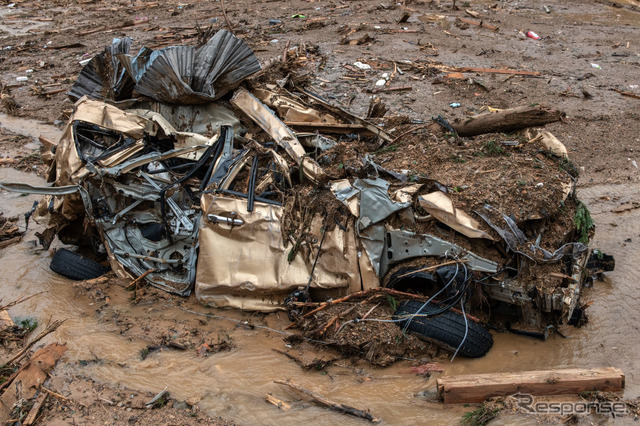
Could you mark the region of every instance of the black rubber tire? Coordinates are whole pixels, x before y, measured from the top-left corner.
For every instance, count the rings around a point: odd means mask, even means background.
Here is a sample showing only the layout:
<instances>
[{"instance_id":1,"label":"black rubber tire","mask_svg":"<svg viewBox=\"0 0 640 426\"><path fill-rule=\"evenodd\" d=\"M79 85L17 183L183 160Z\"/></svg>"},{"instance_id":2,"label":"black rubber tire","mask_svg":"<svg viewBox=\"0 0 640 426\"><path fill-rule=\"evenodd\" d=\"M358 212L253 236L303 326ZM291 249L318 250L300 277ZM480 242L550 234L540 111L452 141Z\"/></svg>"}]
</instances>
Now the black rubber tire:
<instances>
[{"instance_id":1,"label":"black rubber tire","mask_svg":"<svg viewBox=\"0 0 640 426\"><path fill-rule=\"evenodd\" d=\"M438 315L427 317L414 317L410 322L408 330L419 338L433 343L448 350L455 351L462 341L465 334L465 319L462 314L448 310ZM471 320L467 320L468 328L467 336L458 353L459 355L471 358L483 357L489 351L493 344L492 335L481 325ZM394 314L394 320L407 315L414 314L423 306L422 302L412 300L401 303ZM422 310L420 314L427 314L439 308L432 305ZM395 323L402 327L406 325L406 321Z\"/></svg>"},{"instance_id":2,"label":"black rubber tire","mask_svg":"<svg viewBox=\"0 0 640 426\"><path fill-rule=\"evenodd\" d=\"M50 264L50 269L55 272L65 277L75 280L84 280L96 278L101 276L108 272L110 268L104 266L79 254L63 248L56 250Z\"/></svg>"}]
</instances>

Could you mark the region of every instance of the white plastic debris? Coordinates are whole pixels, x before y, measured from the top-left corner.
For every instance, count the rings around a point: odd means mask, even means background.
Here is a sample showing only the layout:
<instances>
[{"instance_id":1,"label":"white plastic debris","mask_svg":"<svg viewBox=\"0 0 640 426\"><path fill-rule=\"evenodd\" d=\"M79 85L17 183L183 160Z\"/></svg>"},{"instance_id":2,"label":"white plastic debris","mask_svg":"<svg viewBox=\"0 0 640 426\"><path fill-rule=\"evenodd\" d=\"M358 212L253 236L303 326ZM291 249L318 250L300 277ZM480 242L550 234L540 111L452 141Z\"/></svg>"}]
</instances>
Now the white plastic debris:
<instances>
[{"instance_id":1,"label":"white plastic debris","mask_svg":"<svg viewBox=\"0 0 640 426\"><path fill-rule=\"evenodd\" d=\"M545 185L544 184L543 182L540 182L536 184L536 187L541 188Z\"/></svg>"},{"instance_id":2,"label":"white plastic debris","mask_svg":"<svg viewBox=\"0 0 640 426\"><path fill-rule=\"evenodd\" d=\"M630 160L632 164L636 169L638 168L638 164L637 164L636 160L631 160L629 157L628 160Z\"/></svg>"},{"instance_id":3,"label":"white plastic debris","mask_svg":"<svg viewBox=\"0 0 640 426\"><path fill-rule=\"evenodd\" d=\"M353 65L359 69L363 70L367 70L371 69L371 66L368 64L363 63L359 61L358 61L353 64Z\"/></svg>"},{"instance_id":4,"label":"white plastic debris","mask_svg":"<svg viewBox=\"0 0 640 426\"><path fill-rule=\"evenodd\" d=\"M457 108L461 106L461 104L457 102L454 102L450 104L450 107L453 108Z\"/></svg>"},{"instance_id":5,"label":"white plastic debris","mask_svg":"<svg viewBox=\"0 0 640 426\"><path fill-rule=\"evenodd\" d=\"M273 39L269 42L275 44L279 42L279 40L277 39Z\"/></svg>"},{"instance_id":6,"label":"white plastic debris","mask_svg":"<svg viewBox=\"0 0 640 426\"><path fill-rule=\"evenodd\" d=\"M27 69L25 72L25 73L30 74L34 72L34 70L32 69Z\"/></svg>"},{"instance_id":7,"label":"white plastic debris","mask_svg":"<svg viewBox=\"0 0 640 426\"><path fill-rule=\"evenodd\" d=\"M377 86L384 86L386 84L387 80L385 79L381 79L379 80L374 84Z\"/></svg>"},{"instance_id":8,"label":"white plastic debris","mask_svg":"<svg viewBox=\"0 0 640 426\"><path fill-rule=\"evenodd\" d=\"M381 26L376 25L375 27L374 25L374 29L381 29Z\"/></svg>"},{"instance_id":9,"label":"white plastic debris","mask_svg":"<svg viewBox=\"0 0 640 426\"><path fill-rule=\"evenodd\" d=\"M90 62L92 58L86 58L88 59L81 60L78 62L81 66L85 66L86 65Z\"/></svg>"},{"instance_id":10,"label":"white plastic debris","mask_svg":"<svg viewBox=\"0 0 640 426\"><path fill-rule=\"evenodd\" d=\"M388 73L383 73L381 77L387 80L389 79L389 77Z\"/></svg>"},{"instance_id":11,"label":"white plastic debris","mask_svg":"<svg viewBox=\"0 0 640 426\"><path fill-rule=\"evenodd\" d=\"M28 81L28 77L26 76L21 76L16 78L16 80L19 82L23 82Z\"/></svg>"},{"instance_id":12,"label":"white plastic debris","mask_svg":"<svg viewBox=\"0 0 640 426\"><path fill-rule=\"evenodd\" d=\"M591 63L591 67L595 69L601 69L601 66L600 65L595 63Z\"/></svg>"}]
</instances>

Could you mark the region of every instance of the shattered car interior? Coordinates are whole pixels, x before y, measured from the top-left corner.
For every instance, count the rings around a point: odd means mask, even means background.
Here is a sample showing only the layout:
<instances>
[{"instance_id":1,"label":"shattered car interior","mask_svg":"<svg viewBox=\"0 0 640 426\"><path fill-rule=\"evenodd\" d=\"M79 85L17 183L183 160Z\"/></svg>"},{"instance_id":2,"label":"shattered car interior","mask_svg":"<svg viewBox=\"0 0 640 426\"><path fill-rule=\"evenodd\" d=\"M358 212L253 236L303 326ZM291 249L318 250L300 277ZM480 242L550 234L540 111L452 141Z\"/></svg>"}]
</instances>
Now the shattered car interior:
<instances>
[{"instance_id":1,"label":"shattered car interior","mask_svg":"<svg viewBox=\"0 0 640 426\"><path fill-rule=\"evenodd\" d=\"M222 29L201 47L179 46L130 54L131 38L118 39L86 65L69 94L77 103L54 153L47 153L50 188L3 182L3 189L44 194L32 217L47 229L39 235L47 249L56 236L65 244L91 247L106 258L119 277L144 277L153 286L185 297L193 293L205 305L260 311L288 309L292 320L304 315L305 300L325 301L380 287L428 296L430 301L413 313L436 316L455 307L478 317L483 325L545 338L560 324L581 325L586 319L580 295L596 274L613 269L613 259L588 245L594 228L587 209L575 196L577 174L561 142L545 130L528 129L513 135L503 144L496 135L461 138L443 117L417 123L370 112L366 118L358 117L303 83L291 62L262 67L248 45ZM318 54L299 48L291 48L289 61Z\"/></svg>"}]
</instances>

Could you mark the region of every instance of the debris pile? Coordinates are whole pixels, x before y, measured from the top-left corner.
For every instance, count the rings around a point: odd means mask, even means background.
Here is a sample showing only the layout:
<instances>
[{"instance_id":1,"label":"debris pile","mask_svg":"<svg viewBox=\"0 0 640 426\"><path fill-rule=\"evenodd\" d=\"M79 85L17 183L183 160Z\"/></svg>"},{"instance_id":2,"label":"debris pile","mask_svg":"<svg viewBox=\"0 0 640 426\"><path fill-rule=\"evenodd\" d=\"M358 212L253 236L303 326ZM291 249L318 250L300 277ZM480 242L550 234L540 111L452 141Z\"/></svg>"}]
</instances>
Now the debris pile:
<instances>
[{"instance_id":1,"label":"debris pile","mask_svg":"<svg viewBox=\"0 0 640 426\"><path fill-rule=\"evenodd\" d=\"M20 230L17 224L18 220L18 216L6 218L1 212L0 214L0 249L8 246L18 242L22 239L23 231Z\"/></svg>"},{"instance_id":2,"label":"debris pile","mask_svg":"<svg viewBox=\"0 0 640 426\"><path fill-rule=\"evenodd\" d=\"M154 286L186 297L193 291L203 304L264 311L287 308L309 337L331 339L344 351L363 352L373 361L383 365L421 342L406 339L406 332L416 333L464 356L482 356L491 347L492 337L478 322L546 338L556 325L582 322L581 288L593 270L610 270L613 264L587 246L594 227L587 210L574 196L578 174L561 142L544 130L513 131L563 119L561 112L538 106L489 111L452 124L442 117L417 121L399 116L384 118L387 107L374 100L365 119L318 95L305 78L324 60L314 46L287 47L282 58L261 67L250 48L223 29L200 47L177 46L155 51L144 47L136 56L130 55L131 38L118 39L86 65L69 95L78 102L55 152L48 177L53 187L35 188L22 184L0 184L11 191L46 193L33 218L48 227L41 239L47 248L56 235L63 243L90 246L107 255L111 267L120 277L143 277ZM310 314L314 301L340 298L362 291L363 301L326 305ZM385 300L389 293L365 293L384 286L415 300L399 304ZM364 326L375 334L375 340L361 339ZM93 274L100 270L85 261L82 265ZM367 319L378 319L381 330Z\"/></svg>"}]
</instances>

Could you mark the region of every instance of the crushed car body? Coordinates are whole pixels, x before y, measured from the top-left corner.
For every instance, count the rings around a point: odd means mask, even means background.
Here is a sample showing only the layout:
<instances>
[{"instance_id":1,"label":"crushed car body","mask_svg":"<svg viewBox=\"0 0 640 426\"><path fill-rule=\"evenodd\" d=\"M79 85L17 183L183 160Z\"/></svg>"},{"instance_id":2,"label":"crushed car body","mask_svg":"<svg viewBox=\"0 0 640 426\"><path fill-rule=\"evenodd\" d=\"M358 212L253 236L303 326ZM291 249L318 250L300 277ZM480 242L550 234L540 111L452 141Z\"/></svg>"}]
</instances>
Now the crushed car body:
<instances>
[{"instance_id":1,"label":"crushed car body","mask_svg":"<svg viewBox=\"0 0 640 426\"><path fill-rule=\"evenodd\" d=\"M382 120L359 118L308 90L265 83L258 78L241 87L242 81L262 68L250 49L227 31L221 31L199 48L177 46L154 52L144 47L136 56L129 54L131 39L120 39L86 65L70 95L78 101L50 160L49 188L36 188L14 183L0 183L4 189L46 194L32 218L47 228L39 235L46 248L56 236L65 244L84 245L105 253L113 270L121 277L144 277L153 286L185 297L193 291L200 302L213 306L265 311L285 308L284 302L291 293L306 287L312 299L335 298L381 286L429 295L444 309L465 303L488 319L505 314L511 330L542 337L559 324L580 324L583 308L580 302L583 286L595 274L612 268L612 259L587 247L594 224L574 220L589 213L575 197L576 174L568 168L565 146L547 131L521 138L523 142L496 147L485 141L450 144L429 134L413 136L405 153ZM511 166L529 170L540 181L527 190L506 166L490 177L491 155L507 151ZM473 160L481 162L464 187L450 184L457 167L470 169ZM103 81L97 69L109 67L112 81ZM418 172L419 167L430 167L431 173Z\"/></svg>"}]
</instances>

